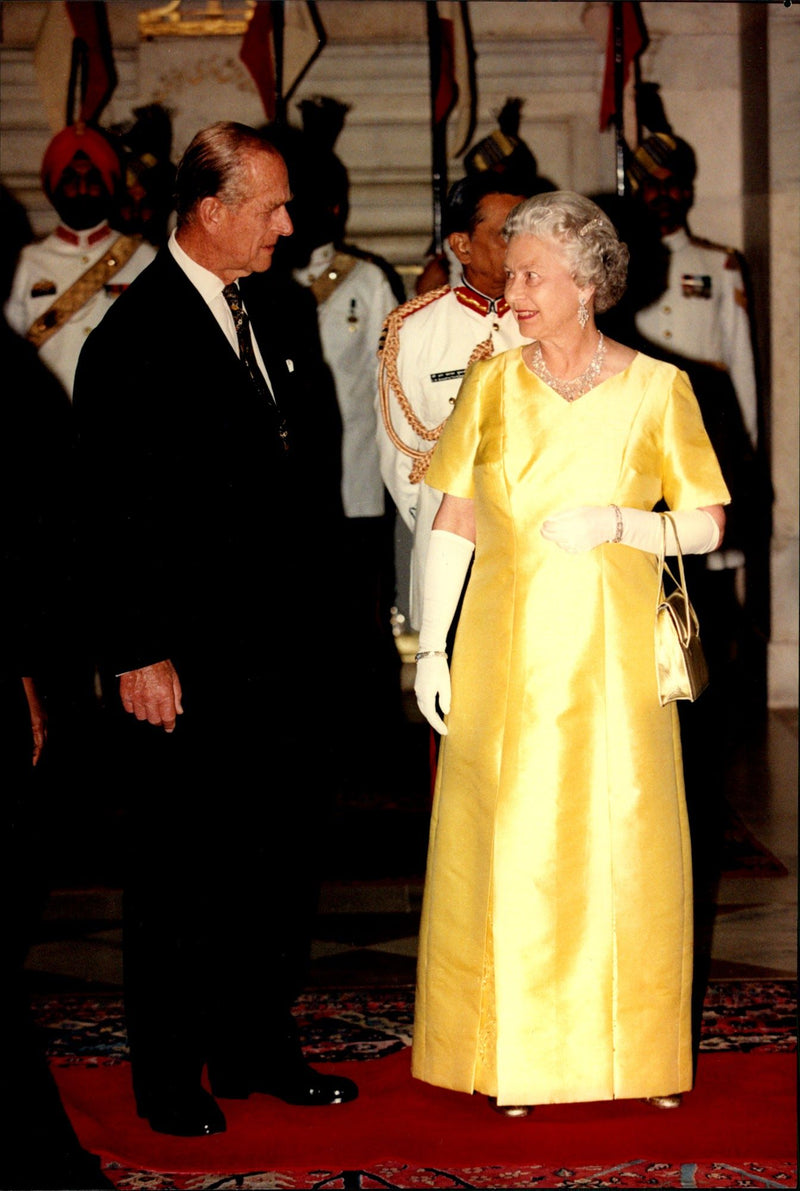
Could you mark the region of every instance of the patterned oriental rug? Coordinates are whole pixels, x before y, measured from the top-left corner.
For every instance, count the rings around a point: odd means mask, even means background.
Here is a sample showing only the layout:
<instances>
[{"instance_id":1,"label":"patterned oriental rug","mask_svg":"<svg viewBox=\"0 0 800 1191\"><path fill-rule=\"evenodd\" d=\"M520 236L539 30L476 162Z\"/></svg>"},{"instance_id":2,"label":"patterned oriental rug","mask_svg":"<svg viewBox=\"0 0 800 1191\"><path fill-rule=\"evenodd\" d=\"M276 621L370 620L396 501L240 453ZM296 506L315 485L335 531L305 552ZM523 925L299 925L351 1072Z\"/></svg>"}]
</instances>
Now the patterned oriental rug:
<instances>
[{"instance_id":1,"label":"patterned oriental rug","mask_svg":"<svg viewBox=\"0 0 800 1191\"><path fill-rule=\"evenodd\" d=\"M796 986L792 981L750 980L712 983L706 999L696 1087L678 1112L660 1112L636 1101L539 1107L525 1120L509 1120L489 1111L484 1097L460 1095L419 1083L410 1078L409 1048L413 1006L412 989L323 991L306 994L298 1004L298 1019L308 1055L321 1069L346 1073L358 1081L362 1093L354 1104L324 1109L298 1109L266 1096L223 1102L229 1132L206 1139L178 1139L155 1134L136 1116L130 1085L121 1001L115 998L60 996L39 999L37 1017L49 1040L52 1069L66 1107L84 1147L102 1156L105 1173L120 1191L210 1191L214 1189L303 1191L431 1188L690 1187L796 1187Z\"/></svg>"}]
</instances>

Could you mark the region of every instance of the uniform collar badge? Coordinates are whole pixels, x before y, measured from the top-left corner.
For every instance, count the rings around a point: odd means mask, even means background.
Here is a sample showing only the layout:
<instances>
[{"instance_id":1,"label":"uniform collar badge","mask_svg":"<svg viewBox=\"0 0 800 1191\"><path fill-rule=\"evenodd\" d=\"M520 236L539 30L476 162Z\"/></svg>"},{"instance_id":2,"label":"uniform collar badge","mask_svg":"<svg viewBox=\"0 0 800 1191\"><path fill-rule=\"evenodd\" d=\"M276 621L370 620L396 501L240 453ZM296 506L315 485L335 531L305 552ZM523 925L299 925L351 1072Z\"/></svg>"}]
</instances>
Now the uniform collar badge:
<instances>
[{"instance_id":1,"label":"uniform collar badge","mask_svg":"<svg viewBox=\"0 0 800 1191\"><path fill-rule=\"evenodd\" d=\"M492 299L481 293L465 282L454 289L457 300L466 307L484 316L492 314L502 317L508 312L510 308L504 296Z\"/></svg>"}]
</instances>

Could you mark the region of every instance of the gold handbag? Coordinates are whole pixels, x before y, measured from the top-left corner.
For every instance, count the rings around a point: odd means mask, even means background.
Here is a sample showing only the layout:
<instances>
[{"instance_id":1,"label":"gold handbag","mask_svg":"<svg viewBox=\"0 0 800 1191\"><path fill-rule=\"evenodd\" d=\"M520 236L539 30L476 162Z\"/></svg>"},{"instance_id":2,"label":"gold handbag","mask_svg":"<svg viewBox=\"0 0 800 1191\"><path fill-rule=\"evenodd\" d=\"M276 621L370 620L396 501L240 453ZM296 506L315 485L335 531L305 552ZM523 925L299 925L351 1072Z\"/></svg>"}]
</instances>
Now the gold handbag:
<instances>
[{"instance_id":1,"label":"gold handbag","mask_svg":"<svg viewBox=\"0 0 800 1191\"><path fill-rule=\"evenodd\" d=\"M679 699L696 700L709 684L708 670L700 639L698 619L688 597L681 549L673 518L668 514L661 514L662 538L659 560L658 594L655 621L655 656L659 699L662 706ZM680 583L676 579L665 562L667 519L671 525L676 541ZM664 578L666 572L676 589L667 597L664 591Z\"/></svg>"}]
</instances>

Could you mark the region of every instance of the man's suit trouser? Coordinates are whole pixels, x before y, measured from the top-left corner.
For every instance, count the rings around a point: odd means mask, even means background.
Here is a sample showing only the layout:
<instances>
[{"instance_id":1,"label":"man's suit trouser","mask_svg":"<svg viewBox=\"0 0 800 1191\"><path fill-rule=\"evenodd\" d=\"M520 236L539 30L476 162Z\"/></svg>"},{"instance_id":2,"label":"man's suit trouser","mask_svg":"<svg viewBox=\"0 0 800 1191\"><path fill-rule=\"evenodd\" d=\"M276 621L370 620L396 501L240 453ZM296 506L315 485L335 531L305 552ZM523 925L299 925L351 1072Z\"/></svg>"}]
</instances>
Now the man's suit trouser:
<instances>
[{"instance_id":1,"label":"man's suit trouser","mask_svg":"<svg viewBox=\"0 0 800 1191\"><path fill-rule=\"evenodd\" d=\"M290 1008L303 982L311 920L318 892L315 836L322 783L310 768L315 750L306 739L301 754L289 706L276 707L272 684L260 679L222 692L212 684L205 692L192 682L184 683L184 710L173 735L125 716L120 732L127 745L119 754L130 786L128 868L124 898L125 1002L136 1096L197 1085L204 1062L237 1068L250 1063L265 1069L294 1061L299 1053Z\"/></svg>"}]
</instances>

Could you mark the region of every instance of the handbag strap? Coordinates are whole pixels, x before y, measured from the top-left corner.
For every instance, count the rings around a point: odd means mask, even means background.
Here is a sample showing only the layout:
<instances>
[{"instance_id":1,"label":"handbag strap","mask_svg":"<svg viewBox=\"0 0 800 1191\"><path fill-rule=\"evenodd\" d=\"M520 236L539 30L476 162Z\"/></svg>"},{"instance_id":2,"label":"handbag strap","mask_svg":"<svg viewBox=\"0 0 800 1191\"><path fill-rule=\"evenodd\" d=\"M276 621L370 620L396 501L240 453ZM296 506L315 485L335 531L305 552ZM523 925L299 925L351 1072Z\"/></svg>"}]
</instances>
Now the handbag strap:
<instances>
[{"instance_id":1,"label":"handbag strap","mask_svg":"<svg viewBox=\"0 0 800 1191\"><path fill-rule=\"evenodd\" d=\"M659 603L663 594L664 572L668 575L683 598L685 617L685 624L687 636L691 633L692 623L692 611L686 583L682 551L674 519L669 513L660 513L662 532L661 545L659 559L659 576L658 597ZM675 540L680 582L675 578L666 561L666 541L667 521L671 526Z\"/></svg>"}]
</instances>

